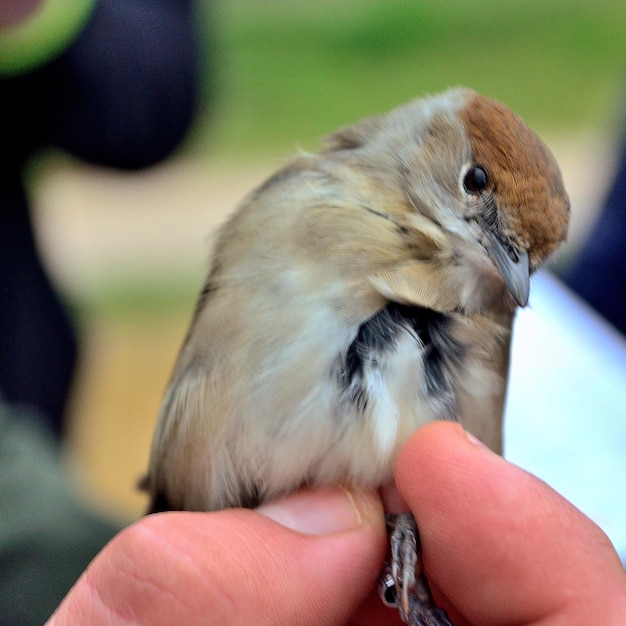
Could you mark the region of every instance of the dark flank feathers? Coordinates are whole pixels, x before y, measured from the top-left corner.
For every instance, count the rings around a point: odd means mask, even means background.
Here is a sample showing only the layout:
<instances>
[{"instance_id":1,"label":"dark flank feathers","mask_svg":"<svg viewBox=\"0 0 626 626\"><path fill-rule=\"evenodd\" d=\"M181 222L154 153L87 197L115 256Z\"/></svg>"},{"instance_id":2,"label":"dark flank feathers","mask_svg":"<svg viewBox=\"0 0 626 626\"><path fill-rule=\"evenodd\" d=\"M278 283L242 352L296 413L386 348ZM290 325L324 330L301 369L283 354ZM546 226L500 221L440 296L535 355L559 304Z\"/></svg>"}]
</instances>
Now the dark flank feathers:
<instances>
[{"instance_id":1,"label":"dark flank feathers","mask_svg":"<svg viewBox=\"0 0 626 626\"><path fill-rule=\"evenodd\" d=\"M442 400L452 414L454 407L454 381L461 366L465 349L454 337L451 329L454 323L450 316L427 308L408 306L390 302L387 306L361 325L356 337L349 347L343 359L340 374L342 388L363 412L367 406L368 400L366 386L362 383L366 372L365 365L376 368L382 355L397 348L397 338L401 332L408 331L424 354L425 390L427 395Z\"/></svg>"}]
</instances>

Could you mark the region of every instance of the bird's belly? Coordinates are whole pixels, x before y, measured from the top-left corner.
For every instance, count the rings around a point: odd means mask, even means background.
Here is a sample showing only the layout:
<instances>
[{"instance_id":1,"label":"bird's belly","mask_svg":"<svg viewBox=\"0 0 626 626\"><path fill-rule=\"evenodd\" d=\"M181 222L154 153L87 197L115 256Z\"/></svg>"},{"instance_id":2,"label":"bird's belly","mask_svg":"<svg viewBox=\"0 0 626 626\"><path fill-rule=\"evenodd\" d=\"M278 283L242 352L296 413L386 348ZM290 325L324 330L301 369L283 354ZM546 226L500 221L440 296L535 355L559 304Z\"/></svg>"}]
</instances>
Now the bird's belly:
<instances>
[{"instance_id":1,"label":"bird's belly","mask_svg":"<svg viewBox=\"0 0 626 626\"><path fill-rule=\"evenodd\" d=\"M415 430L430 421L456 418L456 394L458 374L464 360L464 348L453 339L454 322L444 315L428 310L391 303L356 328L337 323L336 319L318 320L315 328L325 328L324 341L320 341L319 332L300 333L298 341L291 343L279 357L262 364L263 378L257 376L253 394L248 395L244 406L237 397L239 418L233 424L257 422L265 425L262 431L251 427L232 429L231 448L238 450L234 457L241 458L240 450L246 451L246 461L241 471L257 484L256 491L270 499L304 484L333 484L350 483L376 487L391 480L398 451ZM269 391L281 388L281 395Z\"/></svg>"},{"instance_id":2,"label":"bird's belly","mask_svg":"<svg viewBox=\"0 0 626 626\"><path fill-rule=\"evenodd\" d=\"M402 332L395 339L393 349L380 351L370 359L366 359L358 377L338 395L337 412L343 427L337 449L350 480L359 484L377 486L391 479L396 458L400 448L417 428L437 418L435 405L428 396L424 379L424 346L410 332ZM332 471L333 458L326 458L320 469L322 475L327 471Z\"/></svg>"}]
</instances>

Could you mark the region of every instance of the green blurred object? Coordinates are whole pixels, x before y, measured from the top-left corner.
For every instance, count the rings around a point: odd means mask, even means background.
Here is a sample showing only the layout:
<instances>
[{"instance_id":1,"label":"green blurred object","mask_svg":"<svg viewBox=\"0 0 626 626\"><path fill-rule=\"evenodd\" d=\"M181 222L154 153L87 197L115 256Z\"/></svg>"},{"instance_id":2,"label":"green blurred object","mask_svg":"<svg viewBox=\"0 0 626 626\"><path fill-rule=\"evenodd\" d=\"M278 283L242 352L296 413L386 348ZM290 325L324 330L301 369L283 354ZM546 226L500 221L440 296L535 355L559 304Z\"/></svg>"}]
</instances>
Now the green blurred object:
<instances>
[{"instance_id":1,"label":"green blurred object","mask_svg":"<svg viewBox=\"0 0 626 626\"><path fill-rule=\"evenodd\" d=\"M39 9L35 11L34 16L23 23L12 28L0 29L0 76L8 76L30 70L49 61L63 51L81 31L93 10L95 0L75 0L71 4L61 0L46 0Z\"/></svg>"},{"instance_id":2,"label":"green blurred object","mask_svg":"<svg viewBox=\"0 0 626 626\"><path fill-rule=\"evenodd\" d=\"M218 43L216 59L218 101L206 132L203 126L197 138L199 145L225 154L293 152L297 147L316 148L318 138L339 126L373 113L382 112L413 97L462 84L507 103L538 130L570 130L599 123L614 100L626 63L626 13L622 0L602 0L592 3L580 0L418 0L307 0L231 0L217 4L210 13Z\"/></svg>"},{"instance_id":3,"label":"green blurred object","mask_svg":"<svg viewBox=\"0 0 626 626\"><path fill-rule=\"evenodd\" d=\"M123 527L90 510L75 494L62 463L58 446L36 415L23 407L5 404L0 400L0 624L26 626L42 624L51 614L96 554Z\"/></svg>"}]
</instances>

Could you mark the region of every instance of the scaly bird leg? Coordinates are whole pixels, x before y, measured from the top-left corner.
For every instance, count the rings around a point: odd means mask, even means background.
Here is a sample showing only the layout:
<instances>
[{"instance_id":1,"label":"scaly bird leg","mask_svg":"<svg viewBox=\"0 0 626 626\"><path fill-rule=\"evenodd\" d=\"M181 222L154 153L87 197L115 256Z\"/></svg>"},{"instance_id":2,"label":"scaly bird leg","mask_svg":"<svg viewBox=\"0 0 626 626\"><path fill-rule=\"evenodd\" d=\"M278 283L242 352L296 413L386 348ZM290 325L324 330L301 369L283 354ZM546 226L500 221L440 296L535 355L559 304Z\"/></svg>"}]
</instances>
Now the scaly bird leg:
<instances>
[{"instance_id":1,"label":"scaly bird leg","mask_svg":"<svg viewBox=\"0 0 626 626\"><path fill-rule=\"evenodd\" d=\"M409 513L387 514L387 524L390 529L391 562L385 573L381 582L381 594L383 601L389 606L397 606L401 617L409 626L452 626L445 610L436 606L421 563L420 545L418 529L413 515Z\"/></svg>"}]
</instances>

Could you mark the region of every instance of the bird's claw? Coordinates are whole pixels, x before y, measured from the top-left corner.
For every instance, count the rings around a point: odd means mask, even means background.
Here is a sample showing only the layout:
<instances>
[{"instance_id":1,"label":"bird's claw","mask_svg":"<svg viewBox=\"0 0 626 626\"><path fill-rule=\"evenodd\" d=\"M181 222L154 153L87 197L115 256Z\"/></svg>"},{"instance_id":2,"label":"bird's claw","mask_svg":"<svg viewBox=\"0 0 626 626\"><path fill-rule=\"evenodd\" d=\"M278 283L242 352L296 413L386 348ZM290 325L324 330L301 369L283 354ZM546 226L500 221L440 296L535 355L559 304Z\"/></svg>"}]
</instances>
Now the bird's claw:
<instances>
[{"instance_id":1,"label":"bird's claw","mask_svg":"<svg viewBox=\"0 0 626 626\"><path fill-rule=\"evenodd\" d=\"M387 524L390 529L391 560L382 577L380 591L384 603L389 606L396 606L403 621L411 626L452 626L446 612L435 605L429 586L421 565L419 535L414 517L409 513L387 514Z\"/></svg>"},{"instance_id":2,"label":"bird's claw","mask_svg":"<svg viewBox=\"0 0 626 626\"><path fill-rule=\"evenodd\" d=\"M407 512L388 516L388 524L391 529L390 541L391 547L391 575L399 594L401 613L408 614L409 608L409 592L415 589L418 559L417 534L417 528L413 516Z\"/></svg>"}]
</instances>

